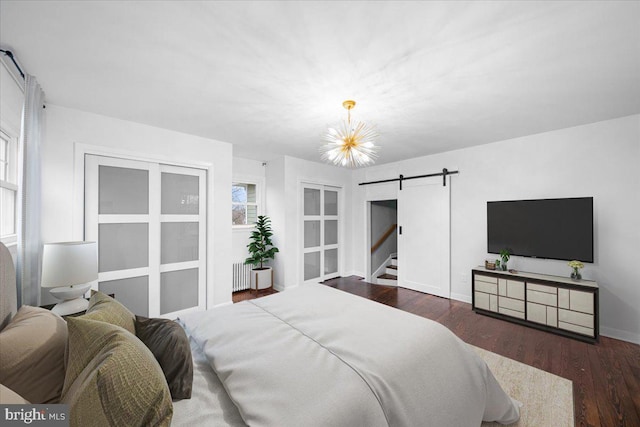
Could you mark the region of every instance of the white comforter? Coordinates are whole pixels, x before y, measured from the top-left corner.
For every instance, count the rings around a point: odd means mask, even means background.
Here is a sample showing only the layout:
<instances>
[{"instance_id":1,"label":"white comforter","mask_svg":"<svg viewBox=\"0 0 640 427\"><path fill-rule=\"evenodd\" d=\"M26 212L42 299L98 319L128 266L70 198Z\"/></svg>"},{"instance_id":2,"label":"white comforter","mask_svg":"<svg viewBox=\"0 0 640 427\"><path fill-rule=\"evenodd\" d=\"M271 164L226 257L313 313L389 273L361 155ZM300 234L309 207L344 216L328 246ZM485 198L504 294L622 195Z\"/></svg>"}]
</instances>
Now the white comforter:
<instances>
[{"instance_id":1,"label":"white comforter","mask_svg":"<svg viewBox=\"0 0 640 427\"><path fill-rule=\"evenodd\" d=\"M321 285L306 285L275 295L181 317L188 333L200 346L248 426L284 427L289 426L457 426L479 426L483 420L513 423L519 418L518 406L506 395L482 359L446 328L435 322Z\"/></svg>"}]
</instances>

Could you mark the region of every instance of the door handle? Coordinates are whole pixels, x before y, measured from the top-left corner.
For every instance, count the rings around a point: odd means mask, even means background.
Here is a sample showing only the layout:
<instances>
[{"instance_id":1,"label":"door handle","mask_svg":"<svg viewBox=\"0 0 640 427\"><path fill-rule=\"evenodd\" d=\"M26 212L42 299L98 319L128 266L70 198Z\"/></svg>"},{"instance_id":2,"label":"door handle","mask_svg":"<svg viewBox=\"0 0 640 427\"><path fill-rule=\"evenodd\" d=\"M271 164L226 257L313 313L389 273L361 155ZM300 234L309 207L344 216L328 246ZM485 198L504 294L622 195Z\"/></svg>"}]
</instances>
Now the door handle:
<instances>
[{"instance_id":1,"label":"door handle","mask_svg":"<svg viewBox=\"0 0 640 427\"><path fill-rule=\"evenodd\" d=\"M399 235L402 235L402 226L399 226Z\"/></svg>"}]
</instances>

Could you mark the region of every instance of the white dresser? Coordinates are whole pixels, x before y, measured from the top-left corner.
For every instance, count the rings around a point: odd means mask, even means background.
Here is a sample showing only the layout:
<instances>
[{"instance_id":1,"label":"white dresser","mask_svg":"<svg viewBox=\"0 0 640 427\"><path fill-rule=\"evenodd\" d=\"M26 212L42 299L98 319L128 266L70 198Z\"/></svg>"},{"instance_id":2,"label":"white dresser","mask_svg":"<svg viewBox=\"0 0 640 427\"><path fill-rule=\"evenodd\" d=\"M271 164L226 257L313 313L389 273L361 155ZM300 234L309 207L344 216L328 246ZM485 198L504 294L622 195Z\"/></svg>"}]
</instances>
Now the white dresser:
<instances>
[{"instance_id":1,"label":"white dresser","mask_svg":"<svg viewBox=\"0 0 640 427\"><path fill-rule=\"evenodd\" d=\"M595 281L582 280L578 281L562 277L523 272L513 274L508 272L488 270L483 267L472 269L472 290L473 310L479 313L518 323L589 342L597 341L599 333L598 302L598 285Z\"/></svg>"}]
</instances>

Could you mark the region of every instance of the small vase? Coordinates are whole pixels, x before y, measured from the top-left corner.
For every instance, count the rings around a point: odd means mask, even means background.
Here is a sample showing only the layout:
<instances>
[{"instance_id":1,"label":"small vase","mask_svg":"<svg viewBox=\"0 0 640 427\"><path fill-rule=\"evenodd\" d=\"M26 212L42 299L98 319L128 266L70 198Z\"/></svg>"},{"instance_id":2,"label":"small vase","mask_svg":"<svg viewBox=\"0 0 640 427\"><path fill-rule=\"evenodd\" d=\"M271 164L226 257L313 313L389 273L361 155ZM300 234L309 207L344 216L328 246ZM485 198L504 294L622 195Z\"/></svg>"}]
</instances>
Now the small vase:
<instances>
[{"instance_id":1,"label":"small vase","mask_svg":"<svg viewBox=\"0 0 640 427\"><path fill-rule=\"evenodd\" d=\"M574 268L572 272L570 277L574 280L581 280L582 278L581 274L577 268Z\"/></svg>"},{"instance_id":2,"label":"small vase","mask_svg":"<svg viewBox=\"0 0 640 427\"><path fill-rule=\"evenodd\" d=\"M503 262L501 266L502 270L503 271L507 271L507 263Z\"/></svg>"}]
</instances>

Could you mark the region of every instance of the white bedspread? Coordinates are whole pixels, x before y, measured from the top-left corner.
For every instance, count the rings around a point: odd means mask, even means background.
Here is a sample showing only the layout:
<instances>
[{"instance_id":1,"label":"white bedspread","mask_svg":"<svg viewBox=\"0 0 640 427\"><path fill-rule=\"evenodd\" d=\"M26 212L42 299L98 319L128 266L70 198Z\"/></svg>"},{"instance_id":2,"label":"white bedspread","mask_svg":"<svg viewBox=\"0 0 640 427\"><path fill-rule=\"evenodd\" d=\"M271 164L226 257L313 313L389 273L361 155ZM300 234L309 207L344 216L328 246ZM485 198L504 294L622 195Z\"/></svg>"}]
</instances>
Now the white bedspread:
<instances>
[{"instance_id":1,"label":"white bedspread","mask_svg":"<svg viewBox=\"0 0 640 427\"><path fill-rule=\"evenodd\" d=\"M503 391L482 359L446 328L435 322L321 285L306 285L275 295L181 317L190 336L199 344L246 424L250 426L368 426L479 426L482 421L515 422L519 416L518 407Z\"/></svg>"}]
</instances>

